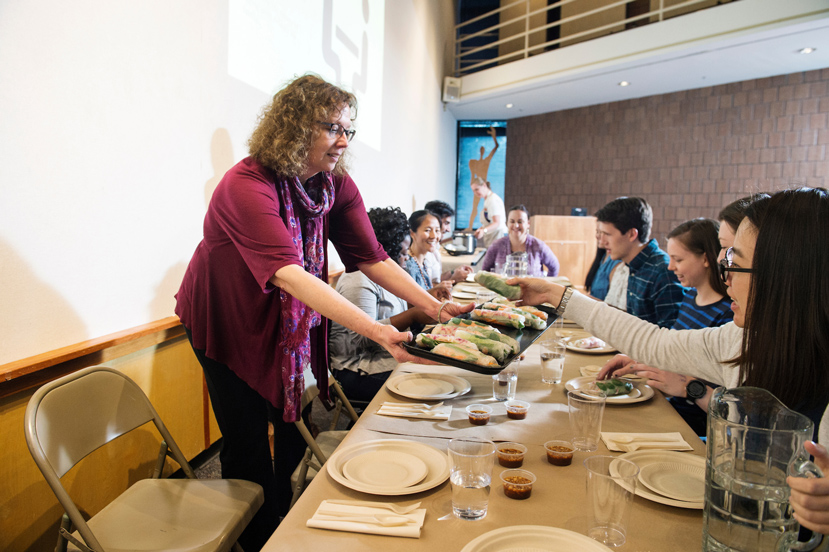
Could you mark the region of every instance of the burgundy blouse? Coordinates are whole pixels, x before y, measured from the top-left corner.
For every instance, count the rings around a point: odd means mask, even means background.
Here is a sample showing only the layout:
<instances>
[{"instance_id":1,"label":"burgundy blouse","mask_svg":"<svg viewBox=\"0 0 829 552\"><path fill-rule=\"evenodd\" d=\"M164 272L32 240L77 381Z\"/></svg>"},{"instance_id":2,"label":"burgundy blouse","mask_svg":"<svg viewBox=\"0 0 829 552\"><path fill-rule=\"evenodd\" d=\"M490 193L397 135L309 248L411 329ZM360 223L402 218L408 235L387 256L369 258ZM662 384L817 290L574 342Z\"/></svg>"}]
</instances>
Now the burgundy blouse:
<instances>
[{"instance_id":1,"label":"burgundy blouse","mask_svg":"<svg viewBox=\"0 0 829 552\"><path fill-rule=\"evenodd\" d=\"M281 375L275 361L280 323L279 295L269 280L278 269L290 264L301 265L295 247L280 215L280 200L276 189L274 172L251 158L245 158L227 172L214 192L204 220L204 236L191 259L176 297L176 313L191 332L194 346L205 351L206 356L230 367L237 375L276 407L283 408ZM348 272L356 271L358 263L382 261L388 257L377 241L359 192L353 180L347 175L334 178L335 202L324 221L323 241L332 240ZM311 365L317 381L327 381L327 321L324 317L322 324L311 331ZM327 282L327 261L322 276ZM327 386L321 386L320 393L327 394Z\"/></svg>"}]
</instances>

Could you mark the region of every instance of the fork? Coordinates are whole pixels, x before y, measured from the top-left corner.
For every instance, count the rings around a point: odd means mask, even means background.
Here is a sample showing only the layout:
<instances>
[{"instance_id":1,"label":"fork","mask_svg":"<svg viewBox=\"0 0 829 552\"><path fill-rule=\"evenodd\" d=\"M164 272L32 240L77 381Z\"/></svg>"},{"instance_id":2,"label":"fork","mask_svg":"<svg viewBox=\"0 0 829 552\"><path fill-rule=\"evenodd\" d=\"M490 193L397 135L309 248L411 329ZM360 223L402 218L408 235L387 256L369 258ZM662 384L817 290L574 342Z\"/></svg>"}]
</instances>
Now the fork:
<instances>
[{"instance_id":1,"label":"fork","mask_svg":"<svg viewBox=\"0 0 829 552\"><path fill-rule=\"evenodd\" d=\"M386 402L381 404L381 408L383 407L390 408L412 410L433 410L443 406L444 402L442 400L441 402L431 405L423 403L394 403Z\"/></svg>"},{"instance_id":2,"label":"fork","mask_svg":"<svg viewBox=\"0 0 829 552\"><path fill-rule=\"evenodd\" d=\"M401 506L390 503L363 501L349 500L326 500L327 503L333 504L370 507L387 509L392 511L399 515L404 515L410 513L419 508L421 504L420 502L407 506Z\"/></svg>"}]
</instances>

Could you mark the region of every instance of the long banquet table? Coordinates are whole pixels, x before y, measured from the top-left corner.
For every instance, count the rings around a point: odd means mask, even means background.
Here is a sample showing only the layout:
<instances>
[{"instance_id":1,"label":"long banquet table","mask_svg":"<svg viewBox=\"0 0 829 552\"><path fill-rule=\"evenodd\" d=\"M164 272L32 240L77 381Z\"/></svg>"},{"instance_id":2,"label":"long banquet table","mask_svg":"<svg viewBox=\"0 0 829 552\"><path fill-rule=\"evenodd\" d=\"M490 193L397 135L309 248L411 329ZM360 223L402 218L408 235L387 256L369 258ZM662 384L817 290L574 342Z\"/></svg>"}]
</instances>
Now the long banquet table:
<instances>
[{"instance_id":1,"label":"long banquet table","mask_svg":"<svg viewBox=\"0 0 829 552\"><path fill-rule=\"evenodd\" d=\"M430 490L413 495L382 497L353 491L334 481L325 470L314 479L263 549L267 551L333 550L340 552L372 550L415 551L433 550L459 551L476 536L501 527L519 525L542 525L562 528L585 534L589 515L586 499L584 457L595 454L611 454L601 442L598 451L591 453L576 453L572 465L558 468L547 463L543 445L547 440L569 438L569 421L564 383L550 386L541 382L538 344L529 348L520 366L517 397L532 404L525 420L507 419L503 404L492 402L492 377L452 367L401 364L394 373L440 371L467 379L473 387L469 393L446 403L454 407L449 421L397 418L375 414L383 401L403 402L409 400L393 395L384 388L373 400L344 441L345 445L378 439L407 439L423 442L445 451L449 439L464 435L475 435L498 441L517 441L529 448L523 467L538 476L530 498L522 501L509 499L503 493L498 474L504 469L496 461L487 517L479 521L463 521L453 518L438 520L451 512L451 489L448 481ZM305 524L324 499L348 499L392 502L406 505L418 501L428 510L420 539L399 538L307 528ZM619 550L623 552L699 551L701 547L702 512L663 505L636 496L627 541ZM625 405L606 405L602 431L653 432L679 431L694 450L684 454L705 455L705 446L657 390L655 396L648 401ZM601 365L612 356L581 354L567 351L563 382L579 376L579 367L587 365ZM471 426L463 409L474 402L493 404L494 412L487 426Z\"/></svg>"}]
</instances>

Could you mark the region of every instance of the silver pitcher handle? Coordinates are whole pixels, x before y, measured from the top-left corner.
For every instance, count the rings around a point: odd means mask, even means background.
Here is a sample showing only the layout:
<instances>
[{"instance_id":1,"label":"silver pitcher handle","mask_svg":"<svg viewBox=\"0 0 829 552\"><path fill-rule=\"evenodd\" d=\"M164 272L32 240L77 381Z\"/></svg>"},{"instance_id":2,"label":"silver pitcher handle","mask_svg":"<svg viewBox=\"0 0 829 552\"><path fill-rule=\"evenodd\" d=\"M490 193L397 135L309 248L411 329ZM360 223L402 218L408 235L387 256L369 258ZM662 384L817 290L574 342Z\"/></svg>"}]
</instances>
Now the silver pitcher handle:
<instances>
[{"instance_id":1,"label":"silver pitcher handle","mask_svg":"<svg viewBox=\"0 0 829 552\"><path fill-rule=\"evenodd\" d=\"M789 475L796 477L815 478L823 477L823 473L817 465L808 460L800 460L792 463L789 467ZM805 542L797 542L788 550L800 552L810 552L816 549L824 538L822 533L813 532L810 540Z\"/></svg>"}]
</instances>

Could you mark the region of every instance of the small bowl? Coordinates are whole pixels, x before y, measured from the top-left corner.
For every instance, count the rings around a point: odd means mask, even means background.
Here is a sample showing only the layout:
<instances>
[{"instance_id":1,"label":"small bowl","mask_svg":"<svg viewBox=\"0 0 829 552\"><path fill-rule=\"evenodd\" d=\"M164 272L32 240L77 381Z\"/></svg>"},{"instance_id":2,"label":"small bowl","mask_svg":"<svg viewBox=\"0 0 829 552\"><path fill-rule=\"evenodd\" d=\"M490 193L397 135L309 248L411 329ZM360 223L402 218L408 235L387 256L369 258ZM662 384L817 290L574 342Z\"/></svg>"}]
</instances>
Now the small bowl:
<instances>
[{"instance_id":1,"label":"small bowl","mask_svg":"<svg viewBox=\"0 0 829 552\"><path fill-rule=\"evenodd\" d=\"M474 425L486 425L490 419L492 411L492 407L484 404L473 404L466 407L466 411L470 422Z\"/></svg>"},{"instance_id":2,"label":"small bowl","mask_svg":"<svg viewBox=\"0 0 829 552\"><path fill-rule=\"evenodd\" d=\"M523 464L524 458L527 451L527 447L519 443L513 442L505 442L497 445L497 455L499 464L504 467L509 468L520 468Z\"/></svg>"},{"instance_id":3,"label":"small bowl","mask_svg":"<svg viewBox=\"0 0 829 552\"><path fill-rule=\"evenodd\" d=\"M574 447L570 442L558 440L552 440L545 443L545 447L548 463L558 466L566 466L571 464L573 459Z\"/></svg>"},{"instance_id":4,"label":"small bowl","mask_svg":"<svg viewBox=\"0 0 829 552\"><path fill-rule=\"evenodd\" d=\"M515 419L525 419L530 405L528 402L519 400L510 400L505 403L505 406L508 418Z\"/></svg>"},{"instance_id":5,"label":"small bowl","mask_svg":"<svg viewBox=\"0 0 829 552\"><path fill-rule=\"evenodd\" d=\"M531 494L533 484L536 480L536 476L527 470L513 469L503 471L500 475L503 485L505 495L510 498L518 500L523 500L529 498Z\"/></svg>"}]
</instances>

